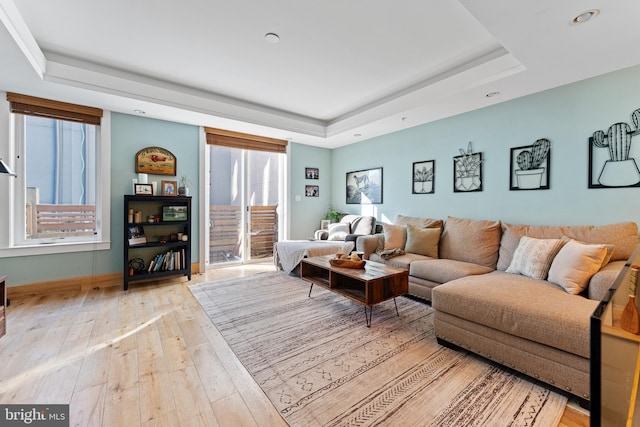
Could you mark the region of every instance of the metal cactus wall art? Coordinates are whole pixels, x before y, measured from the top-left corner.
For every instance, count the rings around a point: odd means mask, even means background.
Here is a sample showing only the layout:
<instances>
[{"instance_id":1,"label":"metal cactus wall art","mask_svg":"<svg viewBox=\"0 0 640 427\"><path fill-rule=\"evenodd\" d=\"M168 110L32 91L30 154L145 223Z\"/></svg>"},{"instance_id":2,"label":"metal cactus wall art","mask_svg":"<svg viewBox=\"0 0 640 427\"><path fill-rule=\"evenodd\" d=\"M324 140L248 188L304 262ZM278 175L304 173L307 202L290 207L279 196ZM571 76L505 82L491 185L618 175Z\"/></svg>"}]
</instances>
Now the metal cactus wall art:
<instances>
[{"instance_id":1,"label":"metal cactus wall art","mask_svg":"<svg viewBox=\"0 0 640 427\"><path fill-rule=\"evenodd\" d=\"M454 163L454 192L459 192L482 191L482 153L472 151L472 142L470 141L467 146L467 150L459 149L460 154L462 155L453 157Z\"/></svg>"},{"instance_id":2,"label":"metal cactus wall art","mask_svg":"<svg viewBox=\"0 0 640 427\"><path fill-rule=\"evenodd\" d=\"M640 184L640 172L634 158L630 154L632 146L632 138L640 133L640 109L637 109L630 115L633 123L633 129L628 123L616 123L610 126L606 133L601 130L595 131L590 139L590 150L592 145L599 149L607 149L609 159L605 161L599 174L597 181L600 186L609 187L615 187L634 186ZM590 152L591 164L593 166L593 157L598 154ZM590 188L597 187L593 185L590 178Z\"/></svg>"},{"instance_id":3,"label":"metal cactus wall art","mask_svg":"<svg viewBox=\"0 0 640 427\"><path fill-rule=\"evenodd\" d=\"M549 172L550 142L547 138L537 139L533 145L529 146L516 147L511 149L511 169L510 190L522 190L545 189L549 189ZM515 156L515 163L519 168L515 168L514 161Z\"/></svg>"}]
</instances>

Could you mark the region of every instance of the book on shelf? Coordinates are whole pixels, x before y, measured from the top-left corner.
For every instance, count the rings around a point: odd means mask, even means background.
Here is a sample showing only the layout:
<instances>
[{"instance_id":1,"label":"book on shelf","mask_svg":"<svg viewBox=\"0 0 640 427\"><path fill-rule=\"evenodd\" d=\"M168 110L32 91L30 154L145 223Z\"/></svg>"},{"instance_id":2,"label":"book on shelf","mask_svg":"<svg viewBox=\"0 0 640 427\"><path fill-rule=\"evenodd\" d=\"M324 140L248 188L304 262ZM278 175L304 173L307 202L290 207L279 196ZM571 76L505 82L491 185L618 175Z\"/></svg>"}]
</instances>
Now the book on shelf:
<instances>
[{"instance_id":1,"label":"book on shelf","mask_svg":"<svg viewBox=\"0 0 640 427\"><path fill-rule=\"evenodd\" d=\"M181 270L186 269L186 257L185 248L178 250L172 250L158 254L149 262L148 269L148 273L155 272Z\"/></svg>"},{"instance_id":2,"label":"book on shelf","mask_svg":"<svg viewBox=\"0 0 640 427\"><path fill-rule=\"evenodd\" d=\"M138 225L129 225L128 228L128 241L130 246L145 244L147 242L143 227Z\"/></svg>"}]
</instances>

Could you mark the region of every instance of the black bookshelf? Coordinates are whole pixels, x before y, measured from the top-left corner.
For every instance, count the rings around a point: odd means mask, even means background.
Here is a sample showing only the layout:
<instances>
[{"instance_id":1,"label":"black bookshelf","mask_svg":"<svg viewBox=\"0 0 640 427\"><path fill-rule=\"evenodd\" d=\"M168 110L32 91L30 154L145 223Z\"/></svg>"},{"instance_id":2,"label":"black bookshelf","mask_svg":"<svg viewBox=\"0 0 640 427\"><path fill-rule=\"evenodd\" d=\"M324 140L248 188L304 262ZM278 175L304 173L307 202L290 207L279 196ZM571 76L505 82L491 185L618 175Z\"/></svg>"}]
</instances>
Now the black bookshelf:
<instances>
[{"instance_id":1,"label":"black bookshelf","mask_svg":"<svg viewBox=\"0 0 640 427\"><path fill-rule=\"evenodd\" d=\"M130 283L137 281L159 279L170 276L183 275L191 279L191 196L169 196L125 195L123 216L124 254L124 290L128 290ZM139 237L137 244L130 244L129 237ZM141 212L137 222L135 212ZM181 240L178 236L187 236L185 240ZM131 218L129 211L134 211ZM155 217L152 221L149 217Z\"/></svg>"}]
</instances>

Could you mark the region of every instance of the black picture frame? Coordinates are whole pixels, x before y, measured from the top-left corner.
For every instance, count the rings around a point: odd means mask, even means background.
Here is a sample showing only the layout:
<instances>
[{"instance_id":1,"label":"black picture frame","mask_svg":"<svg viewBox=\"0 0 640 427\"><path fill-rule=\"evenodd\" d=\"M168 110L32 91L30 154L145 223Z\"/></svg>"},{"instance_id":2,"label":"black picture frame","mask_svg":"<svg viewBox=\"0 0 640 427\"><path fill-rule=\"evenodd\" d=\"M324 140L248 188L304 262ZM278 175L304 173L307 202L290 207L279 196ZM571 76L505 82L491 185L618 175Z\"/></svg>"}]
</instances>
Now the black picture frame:
<instances>
[{"instance_id":1,"label":"black picture frame","mask_svg":"<svg viewBox=\"0 0 640 427\"><path fill-rule=\"evenodd\" d=\"M305 197L319 197L319 186L317 185L306 185L305 188Z\"/></svg>"},{"instance_id":2,"label":"black picture frame","mask_svg":"<svg viewBox=\"0 0 640 427\"><path fill-rule=\"evenodd\" d=\"M346 204L382 204L383 200L383 167L369 169L350 172L346 172Z\"/></svg>"},{"instance_id":3,"label":"black picture frame","mask_svg":"<svg viewBox=\"0 0 640 427\"><path fill-rule=\"evenodd\" d=\"M414 162L412 170L412 194L433 194L435 191L435 160L428 160L426 161Z\"/></svg>"},{"instance_id":4,"label":"black picture frame","mask_svg":"<svg viewBox=\"0 0 640 427\"><path fill-rule=\"evenodd\" d=\"M453 188L454 192L469 192L482 191L482 168L483 164L482 153L480 152L472 153L470 152L462 155L453 157Z\"/></svg>"},{"instance_id":5,"label":"black picture frame","mask_svg":"<svg viewBox=\"0 0 640 427\"><path fill-rule=\"evenodd\" d=\"M593 137L589 137L588 140L588 189L625 188L640 187L640 171L637 160L640 156L631 151L626 163L611 161L608 149L595 146ZM625 183L628 179L629 183ZM639 181L634 183L637 179Z\"/></svg>"},{"instance_id":6,"label":"black picture frame","mask_svg":"<svg viewBox=\"0 0 640 427\"><path fill-rule=\"evenodd\" d=\"M162 222L179 221L187 221L188 217L188 209L186 205L179 205L175 206L171 205L162 206Z\"/></svg>"},{"instance_id":7,"label":"black picture frame","mask_svg":"<svg viewBox=\"0 0 640 427\"><path fill-rule=\"evenodd\" d=\"M319 168L307 167L305 169L305 178L307 179L311 179L315 180L319 179Z\"/></svg>"},{"instance_id":8,"label":"black picture frame","mask_svg":"<svg viewBox=\"0 0 640 427\"><path fill-rule=\"evenodd\" d=\"M546 140L538 140L535 144L524 146L514 147L510 149L510 181L509 179L510 190L545 190L550 188L550 163L551 151L548 145L546 152L541 155L535 153L540 153L540 141L546 141L547 145L549 142ZM531 160L537 156L543 158L535 160Z\"/></svg>"},{"instance_id":9,"label":"black picture frame","mask_svg":"<svg viewBox=\"0 0 640 427\"><path fill-rule=\"evenodd\" d=\"M135 184L134 185L134 195L153 195L153 188L152 184L143 184L137 183Z\"/></svg>"}]
</instances>

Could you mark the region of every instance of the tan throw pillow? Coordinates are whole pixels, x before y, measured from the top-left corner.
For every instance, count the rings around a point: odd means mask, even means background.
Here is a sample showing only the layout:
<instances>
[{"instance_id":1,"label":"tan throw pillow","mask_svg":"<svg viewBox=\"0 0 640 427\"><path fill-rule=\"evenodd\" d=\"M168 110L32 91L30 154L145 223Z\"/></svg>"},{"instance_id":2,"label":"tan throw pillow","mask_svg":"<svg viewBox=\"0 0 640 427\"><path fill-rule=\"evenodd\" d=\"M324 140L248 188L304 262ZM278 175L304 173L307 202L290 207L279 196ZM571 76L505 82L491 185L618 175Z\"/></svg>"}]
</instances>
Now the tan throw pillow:
<instances>
[{"instance_id":1,"label":"tan throw pillow","mask_svg":"<svg viewBox=\"0 0 640 427\"><path fill-rule=\"evenodd\" d=\"M328 231L328 236L327 240L338 241L344 241L348 233L350 228L348 223L335 223L329 224Z\"/></svg>"},{"instance_id":2,"label":"tan throw pillow","mask_svg":"<svg viewBox=\"0 0 640 427\"><path fill-rule=\"evenodd\" d=\"M586 242L571 238L567 236L563 236L560 238L566 242L573 240L579 243L586 245L604 245L606 249L606 253L604 258L600 267L601 268L608 264L611 259L615 249L615 245L611 244L598 243L594 243Z\"/></svg>"},{"instance_id":3,"label":"tan throw pillow","mask_svg":"<svg viewBox=\"0 0 640 427\"><path fill-rule=\"evenodd\" d=\"M542 280L546 279L548 272L555 257L563 246L564 242L560 239L538 239L525 236L521 237L510 264L506 271L508 273L519 274L533 278Z\"/></svg>"},{"instance_id":4,"label":"tan throw pillow","mask_svg":"<svg viewBox=\"0 0 640 427\"><path fill-rule=\"evenodd\" d=\"M384 250L397 249L404 249L405 245L406 237L406 227L397 225L387 224L383 224L384 240Z\"/></svg>"},{"instance_id":5,"label":"tan throw pillow","mask_svg":"<svg viewBox=\"0 0 640 427\"><path fill-rule=\"evenodd\" d=\"M405 248L405 252L428 256L434 258L438 258L438 245L441 233L441 228L420 228L407 223L407 236Z\"/></svg>"},{"instance_id":6,"label":"tan throw pillow","mask_svg":"<svg viewBox=\"0 0 640 427\"><path fill-rule=\"evenodd\" d=\"M497 221L477 220L448 217L444 225L439 245L439 257L442 258L474 263L495 269L498 258L501 234L501 222Z\"/></svg>"},{"instance_id":7,"label":"tan throw pillow","mask_svg":"<svg viewBox=\"0 0 640 427\"><path fill-rule=\"evenodd\" d=\"M599 271L607 254L607 249L606 245L591 244L584 244L572 239L563 246L556 256L549 270L548 280L564 288L568 293L576 295L582 292L587 286L592 276Z\"/></svg>"}]
</instances>

